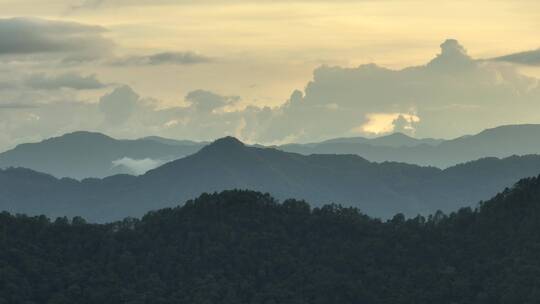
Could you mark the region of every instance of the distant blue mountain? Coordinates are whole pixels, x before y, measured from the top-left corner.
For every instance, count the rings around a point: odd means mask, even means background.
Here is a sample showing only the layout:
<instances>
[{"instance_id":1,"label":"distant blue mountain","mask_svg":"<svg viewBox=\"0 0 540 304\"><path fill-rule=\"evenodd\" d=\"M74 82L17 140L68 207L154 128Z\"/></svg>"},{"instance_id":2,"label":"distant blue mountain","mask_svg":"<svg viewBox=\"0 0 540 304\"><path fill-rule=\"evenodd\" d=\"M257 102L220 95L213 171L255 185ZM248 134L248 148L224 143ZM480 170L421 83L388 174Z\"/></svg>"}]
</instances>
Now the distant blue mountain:
<instances>
[{"instance_id":1,"label":"distant blue mountain","mask_svg":"<svg viewBox=\"0 0 540 304\"><path fill-rule=\"evenodd\" d=\"M167 163L140 176L117 175L101 179L92 178L79 181L72 179L58 179L45 174L22 168L0 170L0 210L8 210L14 213L45 214L53 217L64 215L72 216L80 215L92 221L104 222L123 218L127 216L140 216L151 210L173 206L203 193L232 189L246 189L267 192L280 199L291 198L305 199L315 204L336 202L349 206L356 206L369 215L386 218L400 212L410 216L431 213L439 209L449 211L476 204L482 199L486 199L524 177L535 176L540 173L540 156L515 156L503 159L486 158L466 163L443 170L433 167L424 167L394 162L374 163L356 155L303 155L270 148L259 148L246 146L235 138L224 138L202 148L195 154Z\"/></svg>"},{"instance_id":2,"label":"distant blue mountain","mask_svg":"<svg viewBox=\"0 0 540 304\"><path fill-rule=\"evenodd\" d=\"M168 161L180 158L198 151L205 144L189 141L178 141L156 137L151 137L133 140L117 140L100 133L86 132L80 131L49 139L36 143L21 144L13 149L0 154L0 168L15 167L23 167L50 174L57 177L70 177L79 179L89 177L104 177L120 173L137 174L153 168Z\"/></svg>"},{"instance_id":3,"label":"distant blue mountain","mask_svg":"<svg viewBox=\"0 0 540 304\"><path fill-rule=\"evenodd\" d=\"M317 143L311 145L326 144L368 144L373 146L392 147L410 147L424 144L431 145L437 145L445 140L440 139L426 138L418 139L398 132L388 135L373 138L359 137L347 137L331 139L318 143Z\"/></svg>"},{"instance_id":4,"label":"distant blue mountain","mask_svg":"<svg viewBox=\"0 0 540 304\"><path fill-rule=\"evenodd\" d=\"M415 139L399 133L373 139L361 138L339 138L318 143L304 144L290 144L276 147L284 151L299 153L307 155L312 154L355 154L375 162L394 161L443 168L485 157L507 157L515 155L540 154L540 125L534 124L526 125L508 125L485 130L477 134L450 140L424 139Z\"/></svg>"},{"instance_id":5,"label":"distant blue mountain","mask_svg":"<svg viewBox=\"0 0 540 304\"><path fill-rule=\"evenodd\" d=\"M120 140L98 133L80 131L34 143L22 144L13 149L0 154L0 168L23 167L50 174L57 177L70 177L78 179L90 177L104 177L122 173L138 175L173 160L195 153L209 143L170 139L154 136L133 140ZM540 125L509 125L486 130L479 133L450 140L432 139L418 139L399 133L373 138L356 137L332 139L317 143L301 144L289 144L272 147L283 151L307 155L314 154L351 154L358 155L370 161L379 162L391 161L443 168L486 157L496 157L501 158L517 155L540 154ZM261 148L265 146L255 145Z\"/></svg>"}]
</instances>

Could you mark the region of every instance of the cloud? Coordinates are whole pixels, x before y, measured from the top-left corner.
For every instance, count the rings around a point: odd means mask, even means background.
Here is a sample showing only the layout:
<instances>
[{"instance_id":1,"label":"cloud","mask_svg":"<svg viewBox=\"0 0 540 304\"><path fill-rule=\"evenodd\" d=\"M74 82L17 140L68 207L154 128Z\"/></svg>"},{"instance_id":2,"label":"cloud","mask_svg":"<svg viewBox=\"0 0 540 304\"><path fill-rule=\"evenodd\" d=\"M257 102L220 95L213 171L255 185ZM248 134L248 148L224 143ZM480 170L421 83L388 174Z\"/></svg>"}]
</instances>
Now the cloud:
<instances>
[{"instance_id":1,"label":"cloud","mask_svg":"<svg viewBox=\"0 0 540 304\"><path fill-rule=\"evenodd\" d=\"M0 110L5 109L32 109L37 107L37 106L33 104L21 103L0 103Z\"/></svg>"},{"instance_id":2,"label":"cloud","mask_svg":"<svg viewBox=\"0 0 540 304\"><path fill-rule=\"evenodd\" d=\"M38 141L53 136L59 135L77 130L97 130L100 122L101 115L96 105L68 100L51 103L39 104L40 105L26 104L23 102L11 104L9 110L0 110L0 150L11 148L15 145L21 143Z\"/></svg>"},{"instance_id":3,"label":"cloud","mask_svg":"<svg viewBox=\"0 0 540 304\"><path fill-rule=\"evenodd\" d=\"M281 107L272 111L266 122L258 122L265 126L250 134L257 134L256 140L264 142L279 141L292 135L300 141L309 141L341 136L369 135L371 131L358 127L368 125L375 112L380 117L387 117L384 130L391 132L404 125L404 121L394 121L398 116L413 113L416 118L412 120L404 116L417 136L427 136L450 137L476 132L484 128L501 124L533 122L540 122L540 114L537 110L540 105L540 89L538 79L525 76L515 69L485 62L478 61L468 55L465 48L456 40L450 39L442 43L440 53L425 65L409 67L399 70L392 70L373 64L365 64L357 67L321 66L314 71L313 78L302 91L295 90L289 100Z\"/></svg>"},{"instance_id":4,"label":"cloud","mask_svg":"<svg viewBox=\"0 0 540 304\"><path fill-rule=\"evenodd\" d=\"M0 55L9 55L13 56L43 54L61 54L75 58L95 58L111 50L113 43L102 35L107 31L102 27L71 22L56 21L36 18L10 18L8 19L0 19Z\"/></svg>"},{"instance_id":5,"label":"cloud","mask_svg":"<svg viewBox=\"0 0 540 304\"><path fill-rule=\"evenodd\" d=\"M457 40L453 39L448 39L440 45L441 51L436 57L427 64L426 68L437 71L450 73L452 72L461 73L475 68L476 66L475 60L468 55L465 49Z\"/></svg>"},{"instance_id":6,"label":"cloud","mask_svg":"<svg viewBox=\"0 0 540 304\"><path fill-rule=\"evenodd\" d=\"M135 138L147 135L160 135L165 137L182 138L212 139L227 135L234 135L240 129L243 117L248 116L248 111L238 111L226 112L224 108L238 101L239 97L221 95L210 91L198 90L188 93L180 105L168 108L158 107L159 103L148 98L142 97L129 86L120 86L101 96L98 102L89 102L77 99L77 95L69 94L65 96L62 91L39 91L33 94L21 96L14 95L14 100L20 102L6 105L4 111L0 105L0 150L11 147L15 144L37 140L78 130L86 130L103 132L119 138ZM52 100L53 96L58 99L40 103L36 107L28 105L26 100L38 100L41 95Z\"/></svg>"},{"instance_id":7,"label":"cloud","mask_svg":"<svg viewBox=\"0 0 540 304\"><path fill-rule=\"evenodd\" d=\"M537 50L533 50L515 53L503 56L497 57L490 60L494 61L499 61L520 64L525 65L536 66L540 66L540 49L535 49Z\"/></svg>"},{"instance_id":8,"label":"cloud","mask_svg":"<svg viewBox=\"0 0 540 304\"><path fill-rule=\"evenodd\" d=\"M212 60L211 58L192 52L163 52L145 56L131 56L114 60L110 64L118 66L143 65L162 65L166 64L171 65L190 65L211 62Z\"/></svg>"},{"instance_id":9,"label":"cloud","mask_svg":"<svg viewBox=\"0 0 540 304\"><path fill-rule=\"evenodd\" d=\"M465 48L455 40L447 40L441 46L441 51L423 65L394 70L368 63L357 67L319 66L313 73L313 77L303 89L293 90L288 100L278 107L257 107L252 104L244 108L239 107L241 97L205 90L195 90L187 93L177 105L168 108L158 107L159 102L142 97L130 86L121 86L102 96L98 102L78 102L74 90L28 92L3 96L0 90L0 98L22 104L30 104L36 100L54 100L40 104L37 108L22 108L16 111L0 111L0 146L82 129L101 131L116 137L129 138L151 135L183 139L210 140L227 135L235 135L248 142L269 143L283 143L289 141L307 142L336 137L381 134L398 131L421 137L453 137L477 132L485 128L506 124L540 122L540 88L538 79L523 75L516 67L478 60L468 55Z\"/></svg>"},{"instance_id":10,"label":"cloud","mask_svg":"<svg viewBox=\"0 0 540 304\"><path fill-rule=\"evenodd\" d=\"M396 119L394 119L392 123L393 127L391 131L392 132L398 132L406 134L414 135L415 130L415 126L413 126L421 120L417 117L417 116L409 114L405 114L401 113Z\"/></svg>"},{"instance_id":11,"label":"cloud","mask_svg":"<svg viewBox=\"0 0 540 304\"><path fill-rule=\"evenodd\" d=\"M419 117L413 114L403 113L370 113L366 115L367 121L363 124L356 128L352 129L352 132L373 135L377 135L394 132L409 133L414 133L414 124L420 121Z\"/></svg>"},{"instance_id":12,"label":"cloud","mask_svg":"<svg viewBox=\"0 0 540 304\"><path fill-rule=\"evenodd\" d=\"M235 110L229 111L228 107L234 106L241 99L237 96L228 96L205 90L196 90L188 93L184 98L184 106L180 106L163 109L154 109L150 111L148 106L144 111L144 113L140 112L138 118L139 121L143 120L163 136L167 137L182 138L213 139L227 135L235 135L243 123L246 112Z\"/></svg>"},{"instance_id":13,"label":"cloud","mask_svg":"<svg viewBox=\"0 0 540 304\"><path fill-rule=\"evenodd\" d=\"M134 159L127 157L123 157L123 158L116 160L112 162L113 167L123 167L130 171L132 174L139 175L143 174L150 170L154 169L163 164L163 161L148 158L142 159Z\"/></svg>"},{"instance_id":14,"label":"cloud","mask_svg":"<svg viewBox=\"0 0 540 304\"><path fill-rule=\"evenodd\" d=\"M241 3L254 3L254 0L201 0L197 1L187 0L82 0L78 4L71 6L72 10L89 9L95 9L109 7L141 6L172 5L201 4L218 4ZM259 3L264 3L287 2L286 0L258 0ZM296 2L311 3L325 2L325 0L300 0ZM339 0L339 2L351 2L355 0ZM365 1L373 1L371 0L362 0Z\"/></svg>"},{"instance_id":15,"label":"cloud","mask_svg":"<svg viewBox=\"0 0 540 304\"><path fill-rule=\"evenodd\" d=\"M55 75L47 75L43 73L32 74L24 80L24 84L32 89L47 90L53 90L67 88L77 90L88 90L101 89L108 86L98 80L95 75L89 75L85 76L74 73L66 73Z\"/></svg>"},{"instance_id":16,"label":"cloud","mask_svg":"<svg viewBox=\"0 0 540 304\"><path fill-rule=\"evenodd\" d=\"M17 87L17 85L12 81L1 81L0 84L0 90L4 90L13 89Z\"/></svg>"},{"instance_id":17,"label":"cloud","mask_svg":"<svg viewBox=\"0 0 540 304\"><path fill-rule=\"evenodd\" d=\"M72 6L72 9L95 9L103 5L106 2L103 0L84 0L80 3Z\"/></svg>"},{"instance_id":18,"label":"cloud","mask_svg":"<svg viewBox=\"0 0 540 304\"><path fill-rule=\"evenodd\" d=\"M128 86L123 86L118 88L117 88L112 92L103 96L100 98L99 107L105 118L105 123L112 125L119 125L125 123L138 108L140 101L139 95L133 91L133 89Z\"/></svg>"},{"instance_id":19,"label":"cloud","mask_svg":"<svg viewBox=\"0 0 540 304\"><path fill-rule=\"evenodd\" d=\"M221 108L239 101L241 99L237 96L225 96L219 95L210 91L202 90L198 90L190 92L186 95L185 100L190 103L191 107L196 111L200 112L209 113Z\"/></svg>"},{"instance_id":20,"label":"cloud","mask_svg":"<svg viewBox=\"0 0 540 304\"><path fill-rule=\"evenodd\" d=\"M103 65L122 66L169 65L190 65L211 62L212 58L190 51L179 52L171 51L139 56L129 56L118 58L114 58L115 43L110 39L106 37L107 29L101 26L38 18L0 18L0 58L7 62L16 58L44 58L49 61L52 56L64 65L86 63L92 61L96 61Z\"/></svg>"}]
</instances>

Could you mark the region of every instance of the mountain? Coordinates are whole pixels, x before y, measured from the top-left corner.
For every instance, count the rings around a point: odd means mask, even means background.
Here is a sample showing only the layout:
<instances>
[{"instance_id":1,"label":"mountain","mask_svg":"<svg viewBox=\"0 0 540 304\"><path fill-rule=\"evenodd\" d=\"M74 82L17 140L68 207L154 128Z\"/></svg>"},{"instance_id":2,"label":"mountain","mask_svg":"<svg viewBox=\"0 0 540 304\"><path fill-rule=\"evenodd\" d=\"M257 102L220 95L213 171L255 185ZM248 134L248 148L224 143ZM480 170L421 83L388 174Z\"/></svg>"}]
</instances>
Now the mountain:
<instances>
[{"instance_id":1,"label":"mountain","mask_svg":"<svg viewBox=\"0 0 540 304\"><path fill-rule=\"evenodd\" d=\"M422 140L415 140L405 135L397 133L389 136L372 139L355 138L349 139L336 139L319 143L305 144L291 144L277 147L284 151L305 154L355 154L375 162L394 161L443 168L485 157L497 157L501 158L516 155L540 154L540 125L529 124L527 125L508 125L485 130L475 135L465 136L451 140L445 140L441 141L432 139Z\"/></svg>"},{"instance_id":2,"label":"mountain","mask_svg":"<svg viewBox=\"0 0 540 304\"><path fill-rule=\"evenodd\" d=\"M320 143L323 144L340 144L344 143L349 144L368 144L373 146L392 147L410 147L424 144L431 145L435 145L440 143L444 140L439 139L427 138L418 139L398 132L388 135L378 137L374 138L356 137L352 137L338 138L327 140Z\"/></svg>"},{"instance_id":3,"label":"mountain","mask_svg":"<svg viewBox=\"0 0 540 304\"><path fill-rule=\"evenodd\" d=\"M406 220L401 214L385 222L368 217L355 209L331 205L314 208L304 201L290 200L278 204L270 195L248 191L229 191L216 194L206 194L179 207L151 212L140 219L129 219L105 225L88 224L81 218L59 218L52 222L45 217L15 216L0 212L0 301L4 303L81 303L85 304L144 303L322 303L376 303L538 303L540 280L540 181L537 177L520 181L515 187L504 191L475 209L465 208L448 215L440 213Z\"/></svg>"},{"instance_id":4,"label":"mountain","mask_svg":"<svg viewBox=\"0 0 540 304\"><path fill-rule=\"evenodd\" d=\"M133 140L118 140L99 133L80 131L34 143L22 144L13 149L0 154L0 168L23 167L50 174L57 177L69 177L79 179L94 177L101 178L118 174L130 174L139 175L170 161L195 153L209 143L169 139L155 136L151 136ZM514 155L540 154L540 125L512 125L489 129L475 135L462 137L452 140L426 139L418 139L399 133L373 138L356 137L331 139L320 143L298 144L290 144L272 147L283 151L307 155L314 154L351 154L358 155L370 161L379 162L391 161L443 168L486 157L495 157L502 158ZM264 148L261 144L253 147Z\"/></svg>"},{"instance_id":5,"label":"mountain","mask_svg":"<svg viewBox=\"0 0 540 304\"><path fill-rule=\"evenodd\" d=\"M21 144L13 149L0 154L0 168L15 167L23 167L51 174L57 177L70 177L80 179L88 177L103 177L121 173L140 174L168 161L183 157L199 150L203 144L187 141L178 141L155 137L132 140L118 140L99 133L85 132L76 132L53 138L36 143Z\"/></svg>"},{"instance_id":6,"label":"mountain","mask_svg":"<svg viewBox=\"0 0 540 304\"><path fill-rule=\"evenodd\" d=\"M524 177L537 175L540 171L540 156L515 156L503 159L487 158L459 165L443 170L433 167L424 167L393 162L377 163L370 162L356 155L305 155L283 152L275 149L248 147L233 137L220 139L189 156L167 163L140 176L118 175L100 179L86 179L79 181L72 179L59 179L27 169L8 169L0 171L0 210L7 210L14 213L45 214L52 217L66 215L71 216L80 215L92 221L105 222L116 220L128 216L140 216L149 211L174 205L203 193L233 189L246 189L267 192L280 199L295 198L308 200L317 206L333 202L356 207L371 216L387 218L398 212L411 216L430 213L437 210L450 211L463 206L471 206Z\"/></svg>"},{"instance_id":7,"label":"mountain","mask_svg":"<svg viewBox=\"0 0 540 304\"><path fill-rule=\"evenodd\" d=\"M148 136L146 137L140 138L140 140L146 140L153 141L164 144L175 146L199 146L208 144L208 142L199 142L188 140L180 140L165 138L157 136Z\"/></svg>"}]
</instances>

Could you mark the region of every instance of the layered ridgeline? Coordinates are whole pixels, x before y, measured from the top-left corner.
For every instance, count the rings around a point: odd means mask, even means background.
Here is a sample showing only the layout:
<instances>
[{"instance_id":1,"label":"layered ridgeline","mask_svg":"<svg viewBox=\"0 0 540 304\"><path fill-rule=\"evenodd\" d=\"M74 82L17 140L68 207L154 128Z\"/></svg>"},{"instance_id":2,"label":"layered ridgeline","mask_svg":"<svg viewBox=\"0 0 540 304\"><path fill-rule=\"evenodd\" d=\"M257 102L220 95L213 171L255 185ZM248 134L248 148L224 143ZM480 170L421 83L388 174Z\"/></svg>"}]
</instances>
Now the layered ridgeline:
<instances>
[{"instance_id":1,"label":"layered ridgeline","mask_svg":"<svg viewBox=\"0 0 540 304\"><path fill-rule=\"evenodd\" d=\"M89 177L104 177L120 173L135 174L143 173L166 162L186 156L199 150L205 144L188 141L178 141L156 137L150 137L133 140L118 140L100 133L86 132L74 132L35 143L20 144L13 149L0 154L0 168L13 167L23 167L50 174L59 177L70 177L79 179Z\"/></svg>"},{"instance_id":2,"label":"layered ridgeline","mask_svg":"<svg viewBox=\"0 0 540 304\"><path fill-rule=\"evenodd\" d=\"M289 200L279 204L271 196L253 192L233 191L203 196L180 207L149 213L140 220L130 219L106 225L88 225L81 218L49 220L45 217L12 216L6 213L0 214L0 303L115 303L347 303L396 304L461 303L538 303L540 299L540 260L538 256L540 245L540 179L534 178L520 181L513 190L507 190L475 209L463 209L448 216L438 213L427 218L419 217L406 221L401 214L386 222L375 220L352 209L331 205L313 209L303 201Z\"/></svg>"},{"instance_id":3,"label":"layered ridgeline","mask_svg":"<svg viewBox=\"0 0 540 304\"><path fill-rule=\"evenodd\" d=\"M195 153L209 143L167 139L158 137L148 137L135 140L118 140L99 133L83 132L75 132L36 143L22 144L13 149L0 154L0 168L15 167L27 168L59 177L70 177L78 179L90 177L104 177L122 173L138 175L167 162ZM393 161L444 168L461 163L487 157L497 157L501 158L517 155L540 154L540 125L514 125L489 129L475 135L461 137L453 140L427 139L416 139L400 133L374 138L355 137L351 138L338 138L319 143L305 144L290 144L273 147L283 151L304 154L354 154L375 162Z\"/></svg>"},{"instance_id":4,"label":"layered ridgeline","mask_svg":"<svg viewBox=\"0 0 540 304\"><path fill-rule=\"evenodd\" d=\"M389 217L396 213L401 212L409 216L431 213L437 210L452 211L464 206L474 205L480 200L488 198L504 187L510 186L523 177L536 176L540 171L540 156L516 156L504 159L488 158L460 165L443 170L431 167L423 167L398 163L373 163L355 155L305 155L283 152L275 149L249 147L234 138L228 137L216 141L192 155L163 165L140 176L118 175L102 179L87 179L80 181L69 179L58 179L51 176L26 169L12 169L0 170L0 210L7 210L14 213L43 214L53 217L65 215L70 216L80 215L91 221L103 222L121 219L127 216L141 216L147 211L175 205L204 193L232 189L245 189L267 192L282 200L288 198L306 199L316 206L333 202L357 207L368 215L379 217Z\"/></svg>"},{"instance_id":5,"label":"layered ridgeline","mask_svg":"<svg viewBox=\"0 0 540 304\"><path fill-rule=\"evenodd\" d=\"M507 157L515 155L540 154L540 125L509 125L485 130L475 135L465 136L450 140L422 139L417 139L398 133L373 139L359 138L340 138L319 143L305 144L291 144L277 147L281 150L309 155L310 154L354 154L359 155L369 160L378 162L387 161L394 161L422 165L434 166L442 168L485 157Z\"/></svg>"}]
</instances>

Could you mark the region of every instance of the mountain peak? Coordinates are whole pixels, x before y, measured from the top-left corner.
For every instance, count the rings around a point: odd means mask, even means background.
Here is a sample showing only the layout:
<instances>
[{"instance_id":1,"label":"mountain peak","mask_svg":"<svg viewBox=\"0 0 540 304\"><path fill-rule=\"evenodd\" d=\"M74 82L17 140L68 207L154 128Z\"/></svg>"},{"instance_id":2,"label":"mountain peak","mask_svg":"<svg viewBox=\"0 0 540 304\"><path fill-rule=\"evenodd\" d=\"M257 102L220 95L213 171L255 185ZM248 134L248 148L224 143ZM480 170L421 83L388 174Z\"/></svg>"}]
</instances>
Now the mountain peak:
<instances>
[{"instance_id":1,"label":"mountain peak","mask_svg":"<svg viewBox=\"0 0 540 304\"><path fill-rule=\"evenodd\" d=\"M220 138L214 141L211 145L227 145L240 146L244 147L245 146L241 141L234 137L230 136L225 136L227 137Z\"/></svg>"},{"instance_id":2,"label":"mountain peak","mask_svg":"<svg viewBox=\"0 0 540 304\"><path fill-rule=\"evenodd\" d=\"M116 140L102 133L97 132L83 131L73 131L75 132L68 133L55 137L45 139L40 142L32 143L30 145L40 144L65 143L79 144L83 145L94 144L101 142L110 142ZM26 146L29 144L22 144L17 147Z\"/></svg>"},{"instance_id":3,"label":"mountain peak","mask_svg":"<svg viewBox=\"0 0 540 304\"><path fill-rule=\"evenodd\" d=\"M104 138L111 139L111 137L99 132L85 131L75 131L73 132L67 133L63 135L59 136L59 138L65 137L63 138L72 137L83 137Z\"/></svg>"},{"instance_id":4,"label":"mountain peak","mask_svg":"<svg viewBox=\"0 0 540 304\"><path fill-rule=\"evenodd\" d=\"M378 137L381 138L396 138L403 139L414 139L414 138L401 132L397 132L384 136Z\"/></svg>"},{"instance_id":5,"label":"mountain peak","mask_svg":"<svg viewBox=\"0 0 540 304\"><path fill-rule=\"evenodd\" d=\"M202 149L201 152L204 151L211 151L230 152L241 149L245 148L245 145L241 141L236 138L231 136L227 136L216 140L207 146Z\"/></svg>"}]
</instances>

